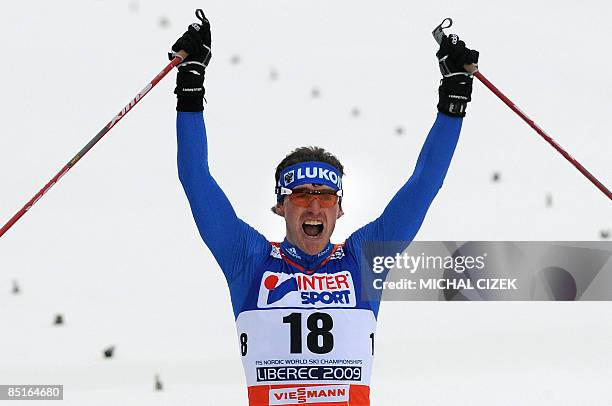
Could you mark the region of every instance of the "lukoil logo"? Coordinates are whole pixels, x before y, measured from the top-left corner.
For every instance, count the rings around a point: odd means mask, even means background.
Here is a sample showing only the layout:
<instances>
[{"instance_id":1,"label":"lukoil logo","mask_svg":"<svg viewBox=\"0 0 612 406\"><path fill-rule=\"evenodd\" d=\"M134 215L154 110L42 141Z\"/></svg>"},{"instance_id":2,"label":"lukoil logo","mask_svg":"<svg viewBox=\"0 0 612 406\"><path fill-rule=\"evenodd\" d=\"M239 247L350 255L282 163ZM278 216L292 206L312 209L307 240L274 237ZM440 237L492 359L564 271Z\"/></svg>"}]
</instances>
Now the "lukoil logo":
<instances>
[{"instance_id":1,"label":"lukoil logo","mask_svg":"<svg viewBox=\"0 0 612 406\"><path fill-rule=\"evenodd\" d=\"M277 273L268 271L264 273L260 287L258 302L258 307L283 307L287 306L310 307L355 307L355 290L350 272L346 271L330 274L313 274L315 275Z\"/></svg>"},{"instance_id":2,"label":"lukoil logo","mask_svg":"<svg viewBox=\"0 0 612 406\"><path fill-rule=\"evenodd\" d=\"M340 189L342 188L342 184L341 179L338 174L333 171L329 169L318 167L311 167L297 168L297 170L291 170L286 173L283 178L284 186L288 187L292 182L304 179L324 179L329 181Z\"/></svg>"},{"instance_id":3,"label":"lukoil logo","mask_svg":"<svg viewBox=\"0 0 612 406\"><path fill-rule=\"evenodd\" d=\"M284 180L285 186L289 185L290 184L294 181L294 172L295 171L291 170L284 175Z\"/></svg>"},{"instance_id":4,"label":"lukoil logo","mask_svg":"<svg viewBox=\"0 0 612 406\"><path fill-rule=\"evenodd\" d=\"M349 398L349 385L326 385L324 386L311 386L287 388L271 389L269 393L269 405L275 405L300 404L309 403L348 402Z\"/></svg>"}]
</instances>

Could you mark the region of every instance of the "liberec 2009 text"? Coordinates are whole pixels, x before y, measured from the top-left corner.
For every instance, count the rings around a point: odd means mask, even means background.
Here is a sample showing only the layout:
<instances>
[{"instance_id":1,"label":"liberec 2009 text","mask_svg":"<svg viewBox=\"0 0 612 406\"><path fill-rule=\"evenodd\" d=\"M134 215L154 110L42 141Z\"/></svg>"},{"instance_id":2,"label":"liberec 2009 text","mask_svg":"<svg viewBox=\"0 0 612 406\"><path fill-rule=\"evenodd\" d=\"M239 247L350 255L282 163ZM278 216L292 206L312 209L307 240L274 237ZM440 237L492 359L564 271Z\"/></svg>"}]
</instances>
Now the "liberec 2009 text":
<instances>
[{"instance_id":1,"label":"liberec 2009 text","mask_svg":"<svg viewBox=\"0 0 612 406\"><path fill-rule=\"evenodd\" d=\"M338 380L360 381L363 370L358 366L319 366L289 367L259 367L256 369L258 382L299 381Z\"/></svg>"}]
</instances>

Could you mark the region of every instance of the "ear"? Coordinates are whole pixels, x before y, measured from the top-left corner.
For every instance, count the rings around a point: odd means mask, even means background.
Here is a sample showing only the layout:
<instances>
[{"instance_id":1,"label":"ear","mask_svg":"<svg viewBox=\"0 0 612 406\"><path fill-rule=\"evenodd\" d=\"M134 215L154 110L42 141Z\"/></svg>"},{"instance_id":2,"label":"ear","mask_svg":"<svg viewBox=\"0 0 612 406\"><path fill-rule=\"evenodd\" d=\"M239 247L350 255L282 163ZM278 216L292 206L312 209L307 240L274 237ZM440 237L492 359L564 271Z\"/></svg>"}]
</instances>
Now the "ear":
<instances>
[{"instance_id":1,"label":"ear","mask_svg":"<svg viewBox=\"0 0 612 406\"><path fill-rule=\"evenodd\" d=\"M277 203L276 205L271 208L272 212L282 217L285 217L284 208L283 204L281 203Z\"/></svg>"},{"instance_id":2,"label":"ear","mask_svg":"<svg viewBox=\"0 0 612 406\"><path fill-rule=\"evenodd\" d=\"M342 208L340 205L339 210L337 215L337 219L338 219L344 215L344 213Z\"/></svg>"}]
</instances>

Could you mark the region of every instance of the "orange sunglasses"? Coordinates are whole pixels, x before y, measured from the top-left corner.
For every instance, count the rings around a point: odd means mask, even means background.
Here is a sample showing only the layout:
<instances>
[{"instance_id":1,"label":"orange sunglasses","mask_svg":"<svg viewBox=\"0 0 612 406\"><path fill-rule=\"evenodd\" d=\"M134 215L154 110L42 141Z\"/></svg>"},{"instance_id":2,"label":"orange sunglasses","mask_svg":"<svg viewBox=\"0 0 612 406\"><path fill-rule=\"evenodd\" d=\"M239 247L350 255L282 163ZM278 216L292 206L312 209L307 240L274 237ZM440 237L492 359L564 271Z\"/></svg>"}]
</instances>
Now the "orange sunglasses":
<instances>
[{"instance_id":1,"label":"orange sunglasses","mask_svg":"<svg viewBox=\"0 0 612 406\"><path fill-rule=\"evenodd\" d=\"M342 195L342 190L335 191L333 190L316 190L300 188L293 190L282 187L281 186L279 194L287 196L291 201L294 204L301 207L309 207L313 200L317 199L321 208L328 208L334 206Z\"/></svg>"}]
</instances>

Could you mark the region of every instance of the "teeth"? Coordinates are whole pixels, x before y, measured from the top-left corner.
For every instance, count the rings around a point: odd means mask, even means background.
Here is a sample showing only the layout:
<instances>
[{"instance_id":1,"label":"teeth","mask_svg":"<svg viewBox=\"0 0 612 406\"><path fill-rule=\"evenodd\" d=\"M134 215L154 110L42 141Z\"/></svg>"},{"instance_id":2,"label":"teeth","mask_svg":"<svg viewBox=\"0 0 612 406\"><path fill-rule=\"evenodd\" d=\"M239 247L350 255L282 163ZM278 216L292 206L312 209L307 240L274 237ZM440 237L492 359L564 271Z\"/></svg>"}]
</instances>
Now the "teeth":
<instances>
[{"instance_id":1,"label":"teeth","mask_svg":"<svg viewBox=\"0 0 612 406\"><path fill-rule=\"evenodd\" d=\"M304 224L309 225L320 225L324 224L320 221L314 220L308 220L304 222Z\"/></svg>"}]
</instances>

